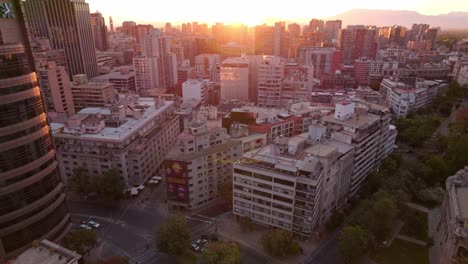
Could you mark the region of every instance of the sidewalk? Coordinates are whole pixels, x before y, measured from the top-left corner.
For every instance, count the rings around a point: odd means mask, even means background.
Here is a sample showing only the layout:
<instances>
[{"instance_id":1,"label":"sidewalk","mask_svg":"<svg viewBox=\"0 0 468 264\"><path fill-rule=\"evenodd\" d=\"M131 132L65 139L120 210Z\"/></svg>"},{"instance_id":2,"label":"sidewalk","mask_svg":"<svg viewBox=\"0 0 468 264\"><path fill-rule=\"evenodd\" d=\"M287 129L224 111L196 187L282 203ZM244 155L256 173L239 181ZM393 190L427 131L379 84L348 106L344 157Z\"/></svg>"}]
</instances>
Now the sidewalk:
<instances>
[{"instance_id":1,"label":"sidewalk","mask_svg":"<svg viewBox=\"0 0 468 264\"><path fill-rule=\"evenodd\" d=\"M246 247L267 258L271 260L272 263L291 263L289 264L303 263L307 256L311 254L316 248L318 244L311 241L303 241L297 240L303 250L303 254L294 257L284 258L274 258L269 255L264 251L260 241L262 234L267 230L259 228L253 231L242 231L239 224L235 220L234 216L231 213L218 220L218 233L225 238L233 240Z\"/></svg>"},{"instance_id":2,"label":"sidewalk","mask_svg":"<svg viewBox=\"0 0 468 264\"><path fill-rule=\"evenodd\" d=\"M412 243L423 246L426 246L427 243L423 241L419 240L403 235L400 234L396 236L396 238Z\"/></svg>"}]
</instances>

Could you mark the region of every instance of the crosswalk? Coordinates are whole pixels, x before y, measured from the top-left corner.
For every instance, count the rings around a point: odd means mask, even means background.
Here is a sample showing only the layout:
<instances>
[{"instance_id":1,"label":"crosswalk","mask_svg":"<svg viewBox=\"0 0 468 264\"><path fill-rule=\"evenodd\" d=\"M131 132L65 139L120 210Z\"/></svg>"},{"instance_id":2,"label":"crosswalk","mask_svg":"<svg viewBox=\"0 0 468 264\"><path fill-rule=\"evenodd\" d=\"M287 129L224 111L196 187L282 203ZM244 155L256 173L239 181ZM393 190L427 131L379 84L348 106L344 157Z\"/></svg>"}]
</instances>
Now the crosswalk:
<instances>
[{"instance_id":1,"label":"crosswalk","mask_svg":"<svg viewBox=\"0 0 468 264\"><path fill-rule=\"evenodd\" d=\"M158 263L159 258L160 260L160 255L153 249L155 248L150 248L147 250L145 250L141 252L135 257L130 260L131 264L149 264Z\"/></svg>"}]
</instances>

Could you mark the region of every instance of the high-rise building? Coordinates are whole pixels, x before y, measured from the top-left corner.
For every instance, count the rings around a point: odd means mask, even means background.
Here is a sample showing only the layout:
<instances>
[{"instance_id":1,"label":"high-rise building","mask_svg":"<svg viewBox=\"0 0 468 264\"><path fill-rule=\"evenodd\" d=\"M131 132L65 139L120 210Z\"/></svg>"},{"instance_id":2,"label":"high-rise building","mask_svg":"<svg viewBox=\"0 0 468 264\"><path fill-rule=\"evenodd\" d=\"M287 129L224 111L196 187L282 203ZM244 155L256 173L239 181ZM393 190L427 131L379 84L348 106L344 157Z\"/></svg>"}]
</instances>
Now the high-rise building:
<instances>
[{"instance_id":1,"label":"high-rise building","mask_svg":"<svg viewBox=\"0 0 468 264\"><path fill-rule=\"evenodd\" d=\"M91 18L89 10L89 5L83 0L28 0L21 3L24 7L26 24L29 28L28 33L31 38L45 38L49 39L53 49L64 49L66 56L68 73L70 77L77 74L86 74L89 79L98 75L95 46L93 38L93 33L91 25Z\"/></svg>"},{"instance_id":2,"label":"high-rise building","mask_svg":"<svg viewBox=\"0 0 468 264\"><path fill-rule=\"evenodd\" d=\"M273 55L274 53L275 28L270 26L264 25L259 25L255 27L254 34L254 54L259 55Z\"/></svg>"},{"instance_id":3,"label":"high-rise building","mask_svg":"<svg viewBox=\"0 0 468 264\"><path fill-rule=\"evenodd\" d=\"M364 28L361 26L348 26L348 28L341 30L340 35L339 42L339 48L341 49L343 64L352 64L354 60L358 59L362 57L366 57L371 59L375 58L376 53L377 49L376 39L376 30L371 28Z\"/></svg>"},{"instance_id":4,"label":"high-rise building","mask_svg":"<svg viewBox=\"0 0 468 264\"><path fill-rule=\"evenodd\" d=\"M314 69L314 78L319 78L324 75L330 75L334 73L339 68L341 61L341 52L335 49L336 48L316 47L302 46L298 48L297 55L297 61L302 64L307 65L313 65Z\"/></svg>"},{"instance_id":5,"label":"high-rise building","mask_svg":"<svg viewBox=\"0 0 468 264\"><path fill-rule=\"evenodd\" d=\"M249 64L245 57L235 57L227 59L221 63L220 75L221 89L221 100L231 100L235 99L239 100L248 101L249 99Z\"/></svg>"},{"instance_id":6,"label":"high-rise building","mask_svg":"<svg viewBox=\"0 0 468 264\"><path fill-rule=\"evenodd\" d=\"M111 33L114 33L114 26L112 16L109 17L109 22Z\"/></svg>"},{"instance_id":7,"label":"high-rise building","mask_svg":"<svg viewBox=\"0 0 468 264\"><path fill-rule=\"evenodd\" d=\"M55 113L71 115L75 114L75 110L70 82L70 81L64 66L58 66L52 61L42 67L38 68L37 71L38 78L42 93L46 112L55 112Z\"/></svg>"},{"instance_id":8,"label":"high-rise building","mask_svg":"<svg viewBox=\"0 0 468 264\"><path fill-rule=\"evenodd\" d=\"M330 21L325 21L324 27L324 31L325 35L324 38L328 43L332 43L336 41L338 41L339 35L342 25L342 21L340 20L328 20Z\"/></svg>"},{"instance_id":9,"label":"high-rise building","mask_svg":"<svg viewBox=\"0 0 468 264\"><path fill-rule=\"evenodd\" d=\"M427 24L413 24L411 29L411 33L410 40L415 41L419 41L424 40L425 31L429 29L429 25Z\"/></svg>"},{"instance_id":10,"label":"high-rise building","mask_svg":"<svg viewBox=\"0 0 468 264\"><path fill-rule=\"evenodd\" d=\"M32 241L38 239L60 240L67 231L71 228L70 217L65 201L65 197L55 157L55 151L41 97L41 93L35 73L22 12L19 0L1 0L0 19L0 192L0 262L4 263L31 247Z\"/></svg>"},{"instance_id":11,"label":"high-rise building","mask_svg":"<svg viewBox=\"0 0 468 264\"><path fill-rule=\"evenodd\" d=\"M286 36L285 26L285 22L276 22L274 26L274 31L273 46L274 50L273 51L273 55L278 56L284 57L288 57L288 44Z\"/></svg>"},{"instance_id":12,"label":"high-rise building","mask_svg":"<svg viewBox=\"0 0 468 264\"><path fill-rule=\"evenodd\" d=\"M219 54L202 54L195 56L195 70L198 76L205 79L210 79L210 78L220 62L220 58Z\"/></svg>"},{"instance_id":13,"label":"high-rise building","mask_svg":"<svg viewBox=\"0 0 468 264\"><path fill-rule=\"evenodd\" d=\"M95 48L100 51L106 51L108 48L107 32L107 28L105 24L105 20L101 13L97 12L95 13L91 13L91 20L92 32L95 45Z\"/></svg>"},{"instance_id":14,"label":"high-rise building","mask_svg":"<svg viewBox=\"0 0 468 264\"><path fill-rule=\"evenodd\" d=\"M290 38L296 38L300 36L301 34L301 27L300 25L296 23L291 23L293 24L288 24L288 34Z\"/></svg>"},{"instance_id":15,"label":"high-rise building","mask_svg":"<svg viewBox=\"0 0 468 264\"><path fill-rule=\"evenodd\" d=\"M308 27L309 32L313 33L316 32L323 32L324 28L324 21L322 20L316 19L312 19L309 23L309 29Z\"/></svg>"},{"instance_id":16,"label":"high-rise building","mask_svg":"<svg viewBox=\"0 0 468 264\"><path fill-rule=\"evenodd\" d=\"M144 95L148 94L149 90L155 88L161 88L168 89L174 87L177 82L177 63L175 54L170 51L170 39L157 29L151 29L147 35L141 36L141 48L142 56L134 57L134 66L136 82L136 91Z\"/></svg>"}]
</instances>

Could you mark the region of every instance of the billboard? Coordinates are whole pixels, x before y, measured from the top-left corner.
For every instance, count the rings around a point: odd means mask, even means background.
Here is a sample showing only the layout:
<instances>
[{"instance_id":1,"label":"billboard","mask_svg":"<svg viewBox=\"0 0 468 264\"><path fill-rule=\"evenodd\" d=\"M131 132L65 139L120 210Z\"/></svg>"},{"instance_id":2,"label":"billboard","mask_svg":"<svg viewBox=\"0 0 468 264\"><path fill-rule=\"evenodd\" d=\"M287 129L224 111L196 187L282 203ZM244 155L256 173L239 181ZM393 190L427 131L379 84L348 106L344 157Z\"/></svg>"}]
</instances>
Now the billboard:
<instances>
[{"instance_id":1,"label":"billboard","mask_svg":"<svg viewBox=\"0 0 468 264\"><path fill-rule=\"evenodd\" d=\"M168 200L183 202L189 202L188 175L187 167L187 163L178 161L170 160L164 160L164 166L167 179L167 190Z\"/></svg>"}]
</instances>

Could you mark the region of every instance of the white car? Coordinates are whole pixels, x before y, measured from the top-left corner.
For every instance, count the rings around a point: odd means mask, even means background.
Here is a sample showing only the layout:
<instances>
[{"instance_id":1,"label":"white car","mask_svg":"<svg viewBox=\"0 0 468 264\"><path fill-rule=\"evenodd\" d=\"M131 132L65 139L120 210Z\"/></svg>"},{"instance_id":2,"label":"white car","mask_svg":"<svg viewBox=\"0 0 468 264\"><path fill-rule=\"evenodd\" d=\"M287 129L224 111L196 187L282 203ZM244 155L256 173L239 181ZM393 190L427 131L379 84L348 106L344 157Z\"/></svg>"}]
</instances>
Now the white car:
<instances>
[{"instance_id":1,"label":"white car","mask_svg":"<svg viewBox=\"0 0 468 264\"><path fill-rule=\"evenodd\" d=\"M88 221L88 225L96 229L98 229L100 226L100 224L94 221Z\"/></svg>"},{"instance_id":2,"label":"white car","mask_svg":"<svg viewBox=\"0 0 468 264\"><path fill-rule=\"evenodd\" d=\"M82 224L81 223L80 228L88 230L92 230L93 229L89 226L85 224Z\"/></svg>"}]
</instances>

